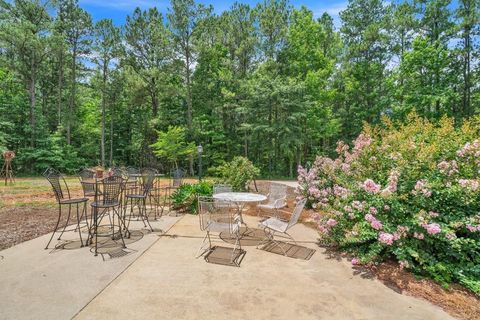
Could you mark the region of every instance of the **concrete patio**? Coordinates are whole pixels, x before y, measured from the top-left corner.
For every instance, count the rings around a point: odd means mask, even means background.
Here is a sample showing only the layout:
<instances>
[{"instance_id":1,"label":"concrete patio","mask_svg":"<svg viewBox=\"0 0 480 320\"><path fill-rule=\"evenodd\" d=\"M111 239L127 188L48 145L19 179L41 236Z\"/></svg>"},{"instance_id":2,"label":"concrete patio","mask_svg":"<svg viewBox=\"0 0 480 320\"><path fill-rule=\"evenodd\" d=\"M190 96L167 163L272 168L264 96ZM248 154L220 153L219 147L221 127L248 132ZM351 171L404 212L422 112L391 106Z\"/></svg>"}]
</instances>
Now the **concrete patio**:
<instances>
[{"instance_id":1,"label":"concrete patio","mask_svg":"<svg viewBox=\"0 0 480 320\"><path fill-rule=\"evenodd\" d=\"M41 237L0 252L4 258L0 263L0 301L1 319L141 319L380 319L452 319L444 311L428 302L397 293L378 281L357 273L347 261L332 258L315 244L317 232L302 225L295 226L291 232L301 245L317 250L309 260L295 259L257 249L253 246L245 246L246 254L240 268L211 264L194 257L203 236L198 227L198 217L187 215L180 218L164 216L154 227L169 231L164 236L153 232L129 246L136 251L123 257L103 261L102 257L94 257L87 248L72 250L59 250L52 253L42 250L46 236ZM249 226L255 227L258 219L247 216L246 221Z\"/></svg>"}]
</instances>

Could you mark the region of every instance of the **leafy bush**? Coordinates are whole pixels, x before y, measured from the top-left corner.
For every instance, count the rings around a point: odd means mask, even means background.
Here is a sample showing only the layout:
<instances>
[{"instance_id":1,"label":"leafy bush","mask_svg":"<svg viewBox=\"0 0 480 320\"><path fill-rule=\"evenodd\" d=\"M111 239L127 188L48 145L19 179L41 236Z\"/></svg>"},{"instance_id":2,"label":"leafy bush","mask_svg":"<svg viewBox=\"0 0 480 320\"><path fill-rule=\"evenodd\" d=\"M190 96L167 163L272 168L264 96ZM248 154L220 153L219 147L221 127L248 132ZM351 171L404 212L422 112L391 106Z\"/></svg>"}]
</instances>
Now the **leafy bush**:
<instances>
[{"instance_id":1,"label":"leafy bush","mask_svg":"<svg viewBox=\"0 0 480 320\"><path fill-rule=\"evenodd\" d=\"M218 167L217 170L219 177L219 183L226 184L232 186L233 190L238 191L243 191L247 190L248 186L259 173L259 169L255 167L251 161L245 157L237 156L233 160Z\"/></svg>"},{"instance_id":2,"label":"leafy bush","mask_svg":"<svg viewBox=\"0 0 480 320\"><path fill-rule=\"evenodd\" d=\"M479 133L480 117L465 122L461 128L455 128L452 119L445 118L435 125L412 114L405 124L395 124L385 118L383 127L374 129L367 126L354 142L352 149L341 141L337 143L338 159L318 157L310 170L299 168L299 186L297 190L299 197L308 197L310 207L317 209L314 218L317 222L323 240L355 255L351 263L371 263L392 257L399 261L401 267L410 269L418 274L426 275L445 285L451 282L458 282L480 295L480 183L478 176L480 165L480 146Z\"/></svg>"},{"instance_id":3,"label":"leafy bush","mask_svg":"<svg viewBox=\"0 0 480 320\"><path fill-rule=\"evenodd\" d=\"M213 192L213 187L211 183L205 181L197 184L184 184L179 187L171 196L172 204L174 209L176 210L189 212L193 214L197 214L198 196L211 196Z\"/></svg>"}]
</instances>

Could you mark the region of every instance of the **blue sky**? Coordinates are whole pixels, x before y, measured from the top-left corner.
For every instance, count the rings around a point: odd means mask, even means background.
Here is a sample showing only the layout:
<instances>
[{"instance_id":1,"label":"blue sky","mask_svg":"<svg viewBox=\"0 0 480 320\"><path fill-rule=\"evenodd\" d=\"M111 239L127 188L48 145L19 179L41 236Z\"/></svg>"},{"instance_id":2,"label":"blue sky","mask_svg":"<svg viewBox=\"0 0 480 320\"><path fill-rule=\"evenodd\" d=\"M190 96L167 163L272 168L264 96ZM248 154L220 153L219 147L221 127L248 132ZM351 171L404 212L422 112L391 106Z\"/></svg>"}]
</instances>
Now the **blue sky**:
<instances>
[{"instance_id":1,"label":"blue sky","mask_svg":"<svg viewBox=\"0 0 480 320\"><path fill-rule=\"evenodd\" d=\"M161 12L166 13L169 6L169 0L79 0L80 5L92 15L94 21L104 18L111 18L116 25L124 24L126 16L132 13L135 7L139 6L143 9L156 6ZM320 16L323 12L327 12L338 22L338 13L345 8L347 4L347 0L306 0L302 1L292 0L289 2L296 7L304 5L314 12L316 16ZM215 12L219 13L230 8L235 1L207 0L196 0L200 3L213 5ZM253 6L260 1L252 0L239 0L238 2L249 4Z\"/></svg>"}]
</instances>

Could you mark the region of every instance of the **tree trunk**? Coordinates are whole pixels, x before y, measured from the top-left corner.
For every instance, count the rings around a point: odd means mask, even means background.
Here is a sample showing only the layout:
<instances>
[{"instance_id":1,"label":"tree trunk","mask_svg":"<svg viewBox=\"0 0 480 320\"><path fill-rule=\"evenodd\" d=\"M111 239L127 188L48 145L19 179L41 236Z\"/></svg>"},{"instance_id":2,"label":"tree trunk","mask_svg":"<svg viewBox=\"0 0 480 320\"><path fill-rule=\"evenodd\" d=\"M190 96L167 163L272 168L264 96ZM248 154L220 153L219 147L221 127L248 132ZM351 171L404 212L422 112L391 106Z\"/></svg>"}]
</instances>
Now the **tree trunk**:
<instances>
[{"instance_id":1,"label":"tree trunk","mask_svg":"<svg viewBox=\"0 0 480 320\"><path fill-rule=\"evenodd\" d=\"M187 104L187 126L190 139L191 138L193 137L192 120L192 104L191 85L191 81L190 76L191 78L190 69L190 49L188 45L187 44L185 53L186 59L186 80L187 98L186 96ZM191 155L189 158L189 169L190 173L193 177L194 174L193 163L193 158Z\"/></svg>"},{"instance_id":2,"label":"tree trunk","mask_svg":"<svg viewBox=\"0 0 480 320\"><path fill-rule=\"evenodd\" d=\"M104 62L103 67L102 91L102 113L101 134L101 165L105 167L105 140L106 112L106 99L105 94L106 88L107 66L107 62Z\"/></svg>"},{"instance_id":3,"label":"tree trunk","mask_svg":"<svg viewBox=\"0 0 480 320\"><path fill-rule=\"evenodd\" d=\"M110 146L109 163L112 168L113 166L113 117L114 113L112 109L110 115ZM113 104L112 106L110 109L114 108L113 107Z\"/></svg>"},{"instance_id":4,"label":"tree trunk","mask_svg":"<svg viewBox=\"0 0 480 320\"><path fill-rule=\"evenodd\" d=\"M67 127L67 144L71 146L71 136L72 124L73 116L75 111L75 107L76 85L76 67L77 49L76 45L74 45L72 55L72 74L71 78L72 82L72 86L70 98L68 118Z\"/></svg>"},{"instance_id":5,"label":"tree trunk","mask_svg":"<svg viewBox=\"0 0 480 320\"><path fill-rule=\"evenodd\" d=\"M58 117L58 124L59 128L61 126L62 110L63 87L63 79L64 75L63 64L63 49L62 47L61 52L59 58L59 66L58 87L57 107Z\"/></svg>"},{"instance_id":6,"label":"tree trunk","mask_svg":"<svg viewBox=\"0 0 480 320\"><path fill-rule=\"evenodd\" d=\"M35 146L35 132L36 122L35 115L36 97L35 90L36 82L36 78L35 76L36 72L35 63L36 62L32 61L31 69L31 73L29 81L29 86L28 93L29 91L30 113L30 118L31 134L31 138L30 145L33 149Z\"/></svg>"}]
</instances>

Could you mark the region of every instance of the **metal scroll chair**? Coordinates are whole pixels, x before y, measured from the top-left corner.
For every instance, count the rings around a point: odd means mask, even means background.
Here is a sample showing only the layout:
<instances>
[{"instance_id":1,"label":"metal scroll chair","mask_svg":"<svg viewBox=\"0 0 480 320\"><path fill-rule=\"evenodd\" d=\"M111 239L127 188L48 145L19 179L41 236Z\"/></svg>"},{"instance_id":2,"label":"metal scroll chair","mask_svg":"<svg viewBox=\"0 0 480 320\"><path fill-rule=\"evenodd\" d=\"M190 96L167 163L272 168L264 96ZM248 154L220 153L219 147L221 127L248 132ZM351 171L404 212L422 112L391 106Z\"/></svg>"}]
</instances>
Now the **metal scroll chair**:
<instances>
[{"instance_id":1,"label":"metal scroll chair","mask_svg":"<svg viewBox=\"0 0 480 320\"><path fill-rule=\"evenodd\" d=\"M157 217L162 217L165 209L165 207L168 201L167 196L168 196L169 186L162 185L161 177L164 175L158 173L157 169L148 169L154 171L155 175L153 185L150 191L148 196L149 200L149 204L152 209L153 206L154 216L154 220L157 220Z\"/></svg>"},{"instance_id":2,"label":"metal scroll chair","mask_svg":"<svg viewBox=\"0 0 480 320\"><path fill-rule=\"evenodd\" d=\"M135 193L138 186L138 179L140 175L140 170L136 168L132 167L128 167L126 170L126 175L127 179L126 184L126 193Z\"/></svg>"},{"instance_id":3,"label":"metal scroll chair","mask_svg":"<svg viewBox=\"0 0 480 320\"><path fill-rule=\"evenodd\" d=\"M175 190L182 186L183 182L184 175L184 171L178 168L170 172L170 184L166 189L165 197L164 200L164 204L170 206L171 204L170 197Z\"/></svg>"},{"instance_id":4,"label":"metal scroll chair","mask_svg":"<svg viewBox=\"0 0 480 320\"><path fill-rule=\"evenodd\" d=\"M258 215L261 210L267 210L276 212L278 210L285 207L287 204L286 200L287 196L287 186L282 184L274 183L270 183L270 190L267 196L267 203L259 204L257 206L257 211Z\"/></svg>"},{"instance_id":5,"label":"metal scroll chair","mask_svg":"<svg viewBox=\"0 0 480 320\"><path fill-rule=\"evenodd\" d=\"M210 197L199 197L198 202L198 212L200 223L200 229L206 233L201 245L197 252L197 258L213 250L212 244L211 233L217 233L228 232L235 240L234 247L229 262L239 266L239 262L236 260L242 251L240 240L241 236L240 232L241 220L233 204L226 202L219 206L217 201Z\"/></svg>"},{"instance_id":6,"label":"metal scroll chair","mask_svg":"<svg viewBox=\"0 0 480 320\"><path fill-rule=\"evenodd\" d=\"M171 172L171 177L172 181L171 182L171 188L175 188L174 189L178 188L183 184L184 172L184 171L180 169L176 169Z\"/></svg>"},{"instance_id":7,"label":"metal scroll chair","mask_svg":"<svg viewBox=\"0 0 480 320\"><path fill-rule=\"evenodd\" d=\"M78 231L82 248L84 246L81 232L80 223L83 216L85 216L85 223L88 230L88 223L86 215L86 204L88 200L87 198L72 198L67 184L62 174L55 169L49 168L44 172L43 176L48 180L51 185L57 201L59 210L57 222L49 241L44 249L47 249L55 234L58 230L58 228L62 214L62 207L68 206L68 214L67 219L59 237L58 240L60 240L70 220L72 206L76 206L76 213L77 221L75 230L79 230ZM79 205L83 205L80 216Z\"/></svg>"},{"instance_id":8,"label":"metal scroll chair","mask_svg":"<svg viewBox=\"0 0 480 320\"><path fill-rule=\"evenodd\" d=\"M218 184L213 186L213 194L223 193L228 192L232 192L232 187L229 185Z\"/></svg>"},{"instance_id":9,"label":"metal scroll chair","mask_svg":"<svg viewBox=\"0 0 480 320\"><path fill-rule=\"evenodd\" d=\"M149 230L154 231L150 224L146 210L146 202L154 183L155 175L155 170L147 169L142 172L142 181L141 186L139 192L131 193L126 193L126 204L130 203L130 213L128 219L128 226L133 218L141 219L143 222L146 228L148 223ZM136 205L138 208L138 216L134 216L134 208ZM127 210L125 205L125 211Z\"/></svg>"},{"instance_id":10,"label":"metal scroll chair","mask_svg":"<svg viewBox=\"0 0 480 320\"><path fill-rule=\"evenodd\" d=\"M289 238L296 244L296 242L293 238L287 231L297 223L300 216L304 208L307 199L302 199L297 203L289 221L283 220L277 217L272 217L265 220L259 223L259 227L263 228L265 233L265 238L258 244L257 248L261 246L271 242L278 246L283 251L284 255L287 255L285 249L281 246L279 242L274 239L274 235L277 233L285 234Z\"/></svg>"},{"instance_id":11,"label":"metal scroll chair","mask_svg":"<svg viewBox=\"0 0 480 320\"><path fill-rule=\"evenodd\" d=\"M87 168L83 168L78 174L78 177L82 186L84 197L91 197L95 196L95 183L93 183L95 179L95 173L94 171Z\"/></svg>"},{"instance_id":12,"label":"metal scroll chair","mask_svg":"<svg viewBox=\"0 0 480 320\"><path fill-rule=\"evenodd\" d=\"M221 193L232 192L232 187L228 185L218 184L213 186L213 195ZM217 206L227 206L231 205L229 203L225 203L225 201L223 201L215 200Z\"/></svg>"},{"instance_id":13,"label":"metal scroll chair","mask_svg":"<svg viewBox=\"0 0 480 320\"><path fill-rule=\"evenodd\" d=\"M123 190L125 186L125 181L122 177L114 176L110 176L96 182L96 193L94 202L91 205L93 213L93 223L90 234L90 241L95 237L95 256L97 256L98 248L98 237L111 236L113 241L115 238L115 230L116 226L115 222L115 218L117 218L118 226L118 234L122 242L123 249L126 247L123 237L123 230L128 231L121 213L122 200L121 198ZM98 228L104 216L108 215L111 229L111 234L99 234Z\"/></svg>"}]
</instances>

